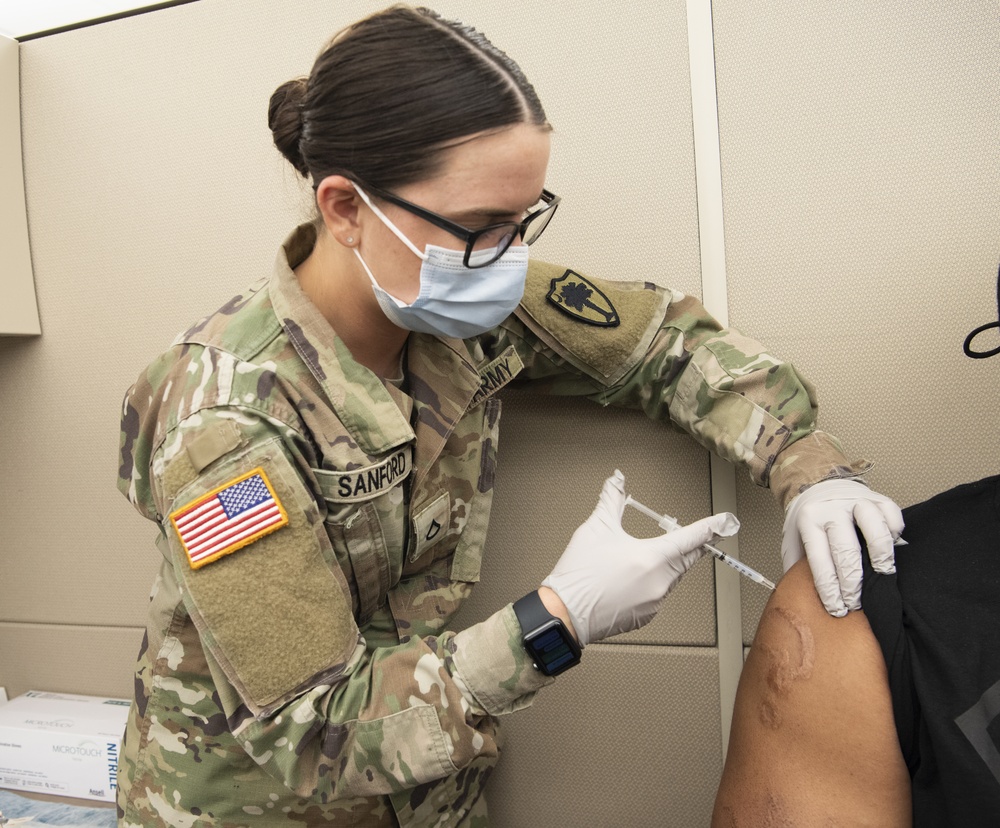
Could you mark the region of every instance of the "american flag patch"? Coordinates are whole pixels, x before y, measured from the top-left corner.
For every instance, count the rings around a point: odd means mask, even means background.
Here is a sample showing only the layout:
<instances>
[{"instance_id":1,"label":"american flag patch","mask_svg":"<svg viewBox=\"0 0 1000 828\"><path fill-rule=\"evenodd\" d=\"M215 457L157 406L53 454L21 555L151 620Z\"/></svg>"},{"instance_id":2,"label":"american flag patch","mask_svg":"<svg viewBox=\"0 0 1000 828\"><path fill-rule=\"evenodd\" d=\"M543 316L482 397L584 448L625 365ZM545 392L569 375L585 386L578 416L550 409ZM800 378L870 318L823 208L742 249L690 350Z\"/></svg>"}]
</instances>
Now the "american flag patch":
<instances>
[{"instance_id":1,"label":"american flag patch","mask_svg":"<svg viewBox=\"0 0 1000 828\"><path fill-rule=\"evenodd\" d=\"M288 524L288 517L262 468L258 467L199 498L171 514L170 518L189 560L190 566L195 569L237 550Z\"/></svg>"}]
</instances>

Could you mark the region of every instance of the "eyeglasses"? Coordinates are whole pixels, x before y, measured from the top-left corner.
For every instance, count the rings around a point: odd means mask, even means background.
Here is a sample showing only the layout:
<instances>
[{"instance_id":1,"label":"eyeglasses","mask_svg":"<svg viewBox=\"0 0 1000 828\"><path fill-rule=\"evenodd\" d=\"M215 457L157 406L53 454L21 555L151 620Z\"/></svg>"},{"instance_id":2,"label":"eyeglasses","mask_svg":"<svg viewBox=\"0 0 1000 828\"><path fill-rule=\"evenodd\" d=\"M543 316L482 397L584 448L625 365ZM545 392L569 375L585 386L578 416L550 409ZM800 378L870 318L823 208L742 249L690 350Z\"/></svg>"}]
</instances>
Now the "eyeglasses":
<instances>
[{"instance_id":1,"label":"eyeglasses","mask_svg":"<svg viewBox=\"0 0 1000 828\"><path fill-rule=\"evenodd\" d=\"M538 239L547 226L561 200L558 195L543 189L540 202L543 206L531 212L520 222L504 222L493 224L474 230L469 229L442 216L405 200L386 191L366 185L368 190L380 198L409 212L448 232L466 243L463 264L469 268L480 268L496 262L509 248L518 235L525 245L530 245Z\"/></svg>"}]
</instances>

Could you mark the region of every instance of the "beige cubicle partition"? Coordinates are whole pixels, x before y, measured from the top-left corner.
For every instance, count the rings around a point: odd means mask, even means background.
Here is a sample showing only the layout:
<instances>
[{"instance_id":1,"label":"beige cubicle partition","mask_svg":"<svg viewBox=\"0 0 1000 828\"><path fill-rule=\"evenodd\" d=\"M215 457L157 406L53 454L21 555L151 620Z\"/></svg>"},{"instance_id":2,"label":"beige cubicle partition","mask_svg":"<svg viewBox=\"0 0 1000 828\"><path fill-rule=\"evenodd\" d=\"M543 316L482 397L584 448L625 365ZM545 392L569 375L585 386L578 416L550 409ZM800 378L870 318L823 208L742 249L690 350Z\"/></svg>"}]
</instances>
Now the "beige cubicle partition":
<instances>
[{"instance_id":1,"label":"beige cubicle partition","mask_svg":"<svg viewBox=\"0 0 1000 828\"><path fill-rule=\"evenodd\" d=\"M713 3L731 324L753 333L800 367L819 389L822 426L840 437L850 453L876 461L870 484L906 506L956 485L1000 472L1000 363L964 357L962 343L972 329L995 318L1000 238L1000 16L993 0L970 0L947 6L932 2L748 3L718 0ZM767 495L741 482L739 494L743 559L777 576L781 571L772 545L782 517ZM749 644L764 602L753 588L743 590L744 637Z\"/></svg>"},{"instance_id":2,"label":"beige cubicle partition","mask_svg":"<svg viewBox=\"0 0 1000 828\"><path fill-rule=\"evenodd\" d=\"M0 249L2 256L0 263L0 335L32 335L41 333L33 282L25 205L20 132L20 75L18 42L0 34Z\"/></svg>"},{"instance_id":3,"label":"beige cubicle partition","mask_svg":"<svg viewBox=\"0 0 1000 828\"><path fill-rule=\"evenodd\" d=\"M565 200L535 254L608 279L645 279L709 298L719 315L801 365L820 387L824 426L844 437L849 449L880 461L872 482L905 503L997 469L997 367L954 356L966 331L988 320L996 262L998 32L994 5L967 3L959 15L926 0L869 4L769 3L644 0L613 5L571 2L497 4L479 0L443 0L435 9L478 26L520 62L537 89L555 129L548 185ZM201 0L189 4L24 42L19 47L26 197L43 337L0 341L0 546L0 682L12 695L33 688L127 696L157 560L152 531L115 490L120 399L136 375L183 327L267 272L283 235L311 212L307 191L269 142L267 98L279 83L307 71L326 37L381 3L346 1ZM764 597L758 586L727 584L707 559L696 566L647 629L587 648L584 665L541 693L533 707L506 719L506 754L492 782L491 811L496 826L705 826L719 779L742 637L749 644ZM519 392L505 394L497 494L482 581L458 622L471 624L537 585L594 503L603 478L620 467L635 498L689 521L718 508L736 508L745 522L738 550L757 567L777 578L780 516L768 498L683 436L631 412ZM638 534L651 529L630 513L627 526Z\"/></svg>"}]
</instances>

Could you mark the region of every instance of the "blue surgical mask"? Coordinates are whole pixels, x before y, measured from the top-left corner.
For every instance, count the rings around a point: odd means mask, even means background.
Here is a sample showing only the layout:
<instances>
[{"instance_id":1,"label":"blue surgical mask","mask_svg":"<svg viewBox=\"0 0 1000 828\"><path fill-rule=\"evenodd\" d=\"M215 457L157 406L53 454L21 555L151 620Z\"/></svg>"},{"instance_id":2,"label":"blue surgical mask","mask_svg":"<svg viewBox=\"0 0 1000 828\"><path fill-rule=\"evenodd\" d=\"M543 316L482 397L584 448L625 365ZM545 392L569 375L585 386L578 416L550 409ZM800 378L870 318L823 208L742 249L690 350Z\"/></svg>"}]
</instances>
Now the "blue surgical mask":
<instances>
[{"instance_id":1,"label":"blue surgical mask","mask_svg":"<svg viewBox=\"0 0 1000 828\"><path fill-rule=\"evenodd\" d=\"M529 248L525 245L512 245L497 261L480 268L467 268L464 263L464 250L455 250L427 244L423 253L374 205L360 187L354 185L358 194L387 227L421 260L419 295L409 305L392 296L379 285L357 248L353 249L371 282L377 301L388 319L400 328L447 337L468 338L484 333L497 325L513 312L523 296L528 266ZM495 249L473 253L488 258L495 253Z\"/></svg>"}]
</instances>

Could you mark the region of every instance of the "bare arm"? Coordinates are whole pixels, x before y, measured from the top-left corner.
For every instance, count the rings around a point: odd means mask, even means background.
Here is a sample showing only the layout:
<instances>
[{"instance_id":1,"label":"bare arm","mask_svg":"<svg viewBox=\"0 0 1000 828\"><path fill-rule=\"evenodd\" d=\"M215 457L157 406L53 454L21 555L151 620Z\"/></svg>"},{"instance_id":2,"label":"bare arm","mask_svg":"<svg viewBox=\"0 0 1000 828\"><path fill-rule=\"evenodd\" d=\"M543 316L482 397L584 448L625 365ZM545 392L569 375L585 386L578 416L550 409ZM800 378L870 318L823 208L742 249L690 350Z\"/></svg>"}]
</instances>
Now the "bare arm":
<instances>
[{"instance_id":1,"label":"bare arm","mask_svg":"<svg viewBox=\"0 0 1000 828\"><path fill-rule=\"evenodd\" d=\"M783 578L764 611L739 683L728 755L713 814L713 828L748 828L752 826L906 826L911 824L910 780L897 741L886 671L880 650L862 611L840 618L830 617L818 599L806 560L801 560Z\"/></svg>"}]
</instances>

